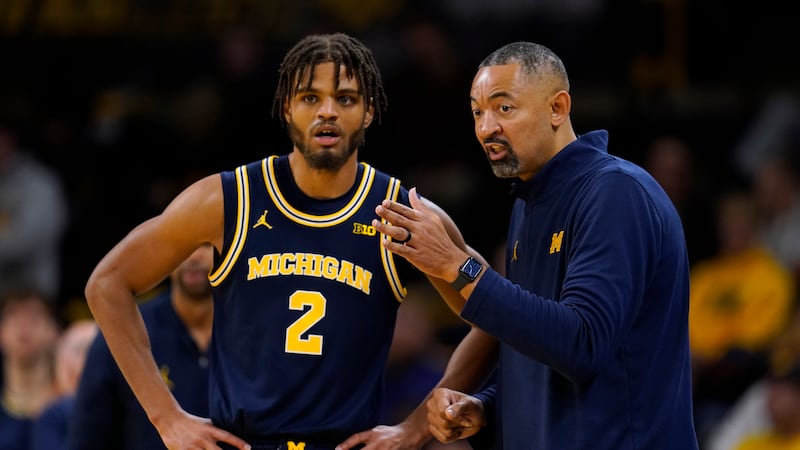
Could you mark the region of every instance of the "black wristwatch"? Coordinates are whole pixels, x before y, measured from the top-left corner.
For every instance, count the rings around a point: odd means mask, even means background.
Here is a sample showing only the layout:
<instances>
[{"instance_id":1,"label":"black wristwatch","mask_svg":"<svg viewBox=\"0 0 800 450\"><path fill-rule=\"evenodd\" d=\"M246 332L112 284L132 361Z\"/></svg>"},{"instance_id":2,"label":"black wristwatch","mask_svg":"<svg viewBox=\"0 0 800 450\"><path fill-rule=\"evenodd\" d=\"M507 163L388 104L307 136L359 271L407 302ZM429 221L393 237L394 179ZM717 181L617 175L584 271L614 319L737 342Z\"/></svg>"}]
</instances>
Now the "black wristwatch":
<instances>
[{"instance_id":1,"label":"black wristwatch","mask_svg":"<svg viewBox=\"0 0 800 450\"><path fill-rule=\"evenodd\" d=\"M483 269L483 265L472 257L469 257L459 268L459 275L454 281L449 284L457 291L459 291L469 283L474 282Z\"/></svg>"}]
</instances>

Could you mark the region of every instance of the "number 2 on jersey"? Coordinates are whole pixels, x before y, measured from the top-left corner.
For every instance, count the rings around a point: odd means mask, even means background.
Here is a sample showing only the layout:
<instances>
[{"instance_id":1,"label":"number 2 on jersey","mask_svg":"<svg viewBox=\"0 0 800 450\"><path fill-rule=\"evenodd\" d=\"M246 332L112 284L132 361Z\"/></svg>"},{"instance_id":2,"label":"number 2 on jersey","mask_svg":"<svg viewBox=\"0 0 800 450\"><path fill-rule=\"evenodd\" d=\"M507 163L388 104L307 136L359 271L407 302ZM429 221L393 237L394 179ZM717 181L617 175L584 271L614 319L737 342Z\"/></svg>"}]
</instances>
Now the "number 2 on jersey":
<instances>
[{"instance_id":1,"label":"number 2 on jersey","mask_svg":"<svg viewBox=\"0 0 800 450\"><path fill-rule=\"evenodd\" d=\"M326 299L320 292L312 291L304 291L300 290L292 294L289 298L289 309L301 311L307 307L306 311L286 329L285 352L290 353L317 355L322 355L323 336L319 335L309 334L304 338L305 333L325 316L326 312Z\"/></svg>"}]
</instances>

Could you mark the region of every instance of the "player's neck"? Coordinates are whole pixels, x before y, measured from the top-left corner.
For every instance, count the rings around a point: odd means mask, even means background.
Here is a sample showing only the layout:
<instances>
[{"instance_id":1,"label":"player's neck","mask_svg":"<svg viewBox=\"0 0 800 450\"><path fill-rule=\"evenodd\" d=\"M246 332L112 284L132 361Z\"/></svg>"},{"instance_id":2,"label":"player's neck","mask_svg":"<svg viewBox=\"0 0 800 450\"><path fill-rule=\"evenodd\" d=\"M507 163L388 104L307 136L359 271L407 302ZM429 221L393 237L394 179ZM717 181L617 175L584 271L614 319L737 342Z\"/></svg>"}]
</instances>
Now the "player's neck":
<instances>
[{"instance_id":1,"label":"player's neck","mask_svg":"<svg viewBox=\"0 0 800 450\"><path fill-rule=\"evenodd\" d=\"M354 152L340 169L334 171L316 169L309 166L300 154L294 153L290 154L289 159L291 172L297 186L308 196L317 199L328 199L340 197L349 191L355 182L358 168L357 152Z\"/></svg>"}]
</instances>

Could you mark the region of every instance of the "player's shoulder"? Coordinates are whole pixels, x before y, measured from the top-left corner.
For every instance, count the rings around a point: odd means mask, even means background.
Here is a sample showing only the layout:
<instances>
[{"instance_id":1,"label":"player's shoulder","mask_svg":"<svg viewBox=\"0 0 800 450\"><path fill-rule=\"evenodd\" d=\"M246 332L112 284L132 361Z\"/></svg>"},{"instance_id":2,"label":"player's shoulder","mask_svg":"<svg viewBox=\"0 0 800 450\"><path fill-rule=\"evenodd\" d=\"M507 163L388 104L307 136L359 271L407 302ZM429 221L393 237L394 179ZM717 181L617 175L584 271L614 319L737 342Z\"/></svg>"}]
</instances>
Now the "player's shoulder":
<instances>
[{"instance_id":1,"label":"player's shoulder","mask_svg":"<svg viewBox=\"0 0 800 450\"><path fill-rule=\"evenodd\" d=\"M183 200L191 206L200 203L205 203L209 201L221 200L222 188L222 182L223 172L219 172L205 175L189 184L179 193L173 202Z\"/></svg>"},{"instance_id":2,"label":"player's shoulder","mask_svg":"<svg viewBox=\"0 0 800 450\"><path fill-rule=\"evenodd\" d=\"M381 182L381 185L387 184L393 187L397 187L391 191L396 193L394 200L406 205L409 205L408 196L408 188L404 185L401 177L382 170L364 161L360 161L359 164L364 172L374 174L375 180Z\"/></svg>"}]
</instances>

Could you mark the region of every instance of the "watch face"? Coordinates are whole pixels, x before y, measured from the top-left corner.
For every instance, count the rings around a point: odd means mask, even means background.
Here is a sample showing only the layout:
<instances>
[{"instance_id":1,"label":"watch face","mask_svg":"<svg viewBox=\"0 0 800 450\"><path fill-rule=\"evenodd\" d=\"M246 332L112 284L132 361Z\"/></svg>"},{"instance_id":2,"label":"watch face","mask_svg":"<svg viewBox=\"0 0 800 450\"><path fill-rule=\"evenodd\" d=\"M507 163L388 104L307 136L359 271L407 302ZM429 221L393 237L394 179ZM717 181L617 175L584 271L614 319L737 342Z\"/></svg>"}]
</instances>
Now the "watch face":
<instances>
[{"instance_id":1,"label":"watch face","mask_svg":"<svg viewBox=\"0 0 800 450\"><path fill-rule=\"evenodd\" d=\"M482 266L479 262L474 259L470 258L464 265L461 271L471 280L473 280L479 275L481 270L482 270Z\"/></svg>"}]
</instances>

